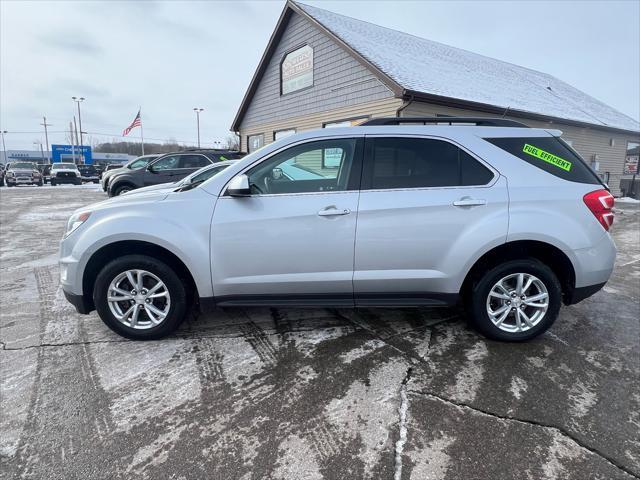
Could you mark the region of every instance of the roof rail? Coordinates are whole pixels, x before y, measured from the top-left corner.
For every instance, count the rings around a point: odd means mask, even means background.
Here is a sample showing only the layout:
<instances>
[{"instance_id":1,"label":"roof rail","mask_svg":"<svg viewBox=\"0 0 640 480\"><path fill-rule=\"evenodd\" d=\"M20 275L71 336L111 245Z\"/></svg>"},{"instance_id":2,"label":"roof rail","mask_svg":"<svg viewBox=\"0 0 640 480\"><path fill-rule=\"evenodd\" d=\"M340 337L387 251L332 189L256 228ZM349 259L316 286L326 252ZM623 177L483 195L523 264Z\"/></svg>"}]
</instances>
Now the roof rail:
<instances>
[{"instance_id":1,"label":"roof rail","mask_svg":"<svg viewBox=\"0 0 640 480\"><path fill-rule=\"evenodd\" d=\"M360 126L377 126L390 125L413 124L420 124L424 125L431 124L444 124L448 125L461 124L473 124L477 126L506 127L530 128L526 125L516 121L500 118L466 117L386 117L384 118L377 118L371 119L360 124Z\"/></svg>"}]
</instances>

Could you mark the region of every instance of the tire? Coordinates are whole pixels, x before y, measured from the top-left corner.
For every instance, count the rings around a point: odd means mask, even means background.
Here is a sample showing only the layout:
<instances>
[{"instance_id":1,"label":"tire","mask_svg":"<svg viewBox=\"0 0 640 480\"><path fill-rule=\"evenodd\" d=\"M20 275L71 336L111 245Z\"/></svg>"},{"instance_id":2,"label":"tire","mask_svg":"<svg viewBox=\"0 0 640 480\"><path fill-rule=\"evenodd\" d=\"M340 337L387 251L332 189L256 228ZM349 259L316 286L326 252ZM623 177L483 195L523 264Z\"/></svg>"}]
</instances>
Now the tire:
<instances>
[{"instance_id":1,"label":"tire","mask_svg":"<svg viewBox=\"0 0 640 480\"><path fill-rule=\"evenodd\" d=\"M55 181L54 180L50 180L50 182L51 186L55 186L57 185Z\"/></svg>"},{"instance_id":2,"label":"tire","mask_svg":"<svg viewBox=\"0 0 640 480\"><path fill-rule=\"evenodd\" d=\"M143 255L126 255L111 262L104 266L98 275L94 286L93 297L97 312L105 324L113 331L124 337L135 340L153 340L165 337L177 329L187 316L187 295L184 283L172 268L163 262L155 258ZM140 303L137 328L131 327L131 319L124 323L117 318L107 300L111 283L117 280L127 270L142 270L154 276L164 284L170 300L166 317L160 323L152 324L145 302ZM118 311L125 313L125 309L139 304L131 304L131 300L121 302L113 302L112 307ZM154 299L152 305L161 309L168 307L162 304L165 297L158 299ZM118 285L126 290L131 286L126 276ZM151 276L145 276L143 281L151 288L155 279Z\"/></svg>"},{"instance_id":3,"label":"tire","mask_svg":"<svg viewBox=\"0 0 640 480\"><path fill-rule=\"evenodd\" d=\"M495 340L516 342L529 340L538 336L550 328L558 316L562 300L562 293L560 283L551 269L540 261L531 258L527 259L508 261L489 270L473 285L467 307L470 323L479 331L487 337ZM519 274L523 274L523 287L531 278L532 282L525 294L524 300L516 293ZM546 309L537 306L544 304L545 299L530 301L535 307L523 303L529 298L546 294ZM500 327L496 325L504 313L497 314L505 307L508 312ZM505 291L496 285L500 280L504 280ZM488 297L492 291L506 298ZM529 320L529 325L524 319L520 312L524 313ZM496 324L491 317L489 309L493 311ZM521 326L519 329L517 316L519 316Z\"/></svg>"},{"instance_id":4,"label":"tire","mask_svg":"<svg viewBox=\"0 0 640 480\"><path fill-rule=\"evenodd\" d=\"M109 190L112 192L112 196L117 196L122 195L120 194L133 190L135 188L128 184L120 184L122 185L117 185Z\"/></svg>"},{"instance_id":5,"label":"tire","mask_svg":"<svg viewBox=\"0 0 640 480\"><path fill-rule=\"evenodd\" d=\"M37 183L37 187L38 186L42 187L44 185L43 181L41 181Z\"/></svg>"},{"instance_id":6,"label":"tire","mask_svg":"<svg viewBox=\"0 0 640 480\"><path fill-rule=\"evenodd\" d=\"M7 183L7 187L14 187L15 185L16 184Z\"/></svg>"}]
</instances>

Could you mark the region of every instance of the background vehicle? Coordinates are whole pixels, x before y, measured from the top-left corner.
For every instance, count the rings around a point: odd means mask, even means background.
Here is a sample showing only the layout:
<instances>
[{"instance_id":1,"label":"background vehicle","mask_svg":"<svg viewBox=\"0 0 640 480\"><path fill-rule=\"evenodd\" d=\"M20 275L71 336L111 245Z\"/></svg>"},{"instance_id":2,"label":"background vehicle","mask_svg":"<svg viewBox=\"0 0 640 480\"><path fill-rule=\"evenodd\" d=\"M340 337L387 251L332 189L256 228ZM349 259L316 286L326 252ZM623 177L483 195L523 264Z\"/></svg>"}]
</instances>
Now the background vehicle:
<instances>
[{"instance_id":1,"label":"background vehicle","mask_svg":"<svg viewBox=\"0 0 640 480\"><path fill-rule=\"evenodd\" d=\"M152 161L144 168L124 170L113 175L109 183L108 192L109 196L117 196L128 191L148 186L178 181L205 166L221 161L241 158L244 154L238 152L223 150L193 150L166 154Z\"/></svg>"},{"instance_id":2,"label":"background vehicle","mask_svg":"<svg viewBox=\"0 0 640 480\"><path fill-rule=\"evenodd\" d=\"M81 180L85 182L90 182L97 183L99 182L98 173L96 169L93 165L78 165L78 169L80 173Z\"/></svg>"},{"instance_id":3,"label":"background vehicle","mask_svg":"<svg viewBox=\"0 0 640 480\"><path fill-rule=\"evenodd\" d=\"M7 164L5 174L5 182L8 187L25 184L36 185L43 186L43 178L41 174L38 170L35 163L29 162L12 162Z\"/></svg>"},{"instance_id":4,"label":"background vehicle","mask_svg":"<svg viewBox=\"0 0 640 480\"><path fill-rule=\"evenodd\" d=\"M69 184L80 185L82 184L81 175L76 164L72 163L54 163L51 167L51 176L50 178L51 186L55 186L61 184Z\"/></svg>"},{"instance_id":5,"label":"background vehicle","mask_svg":"<svg viewBox=\"0 0 640 480\"><path fill-rule=\"evenodd\" d=\"M394 306L440 306L463 302L473 325L490 338L519 342L540 335L554 323L562 303L576 303L600 290L612 272L616 251L608 231L613 221L613 198L597 176L569 146L559 139L560 131L528 128L504 119L446 118L452 125L405 125L411 122L439 122L443 120L401 118L372 120L363 126L298 133L265 146L194 188L127 195L78 210L71 218L61 248L61 281L66 297L82 314L96 309L105 323L121 335L136 339L160 338L177 328L195 302L202 311L214 306L267 305Z\"/></svg>"},{"instance_id":6,"label":"background vehicle","mask_svg":"<svg viewBox=\"0 0 640 480\"><path fill-rule=\"evenodd\" d=\"M4 181L5 173L5 166L4 164L0 164L0 186L4 186L5 184L5 179Z\"/></svg>"},{"instance_id":7,"label":"background vehicle","mask_svg":"<svg viewBox=\"0 0 640 480\"><path fill-rule=\"evenodd\" d=\"M125 172L128 170L133 170L146 167L149 162L159 157L159 154L154 154L137 157L124 165L115 166L111 165L107 166L107 170L101 175L101 184L104 192L108 191L109 182L111 178L119 173Z\"/></svg>"},{"instance_id":8,"label":"background vehicle","mask_svg":"<svg viewBox=\"0 0 640 480\"><path fill-rule=\"evenodd\" d=\"M170 192L179 188L182 189L193 188L237 162L239 160L226 160L202 168L198 170L190 175L179 181L149 186L130 191L125 193L127 195L134 195L151 192L162 191Z\"/></svg>"},{"instance_id":9,"label":"background vehicle","mask_svg":"<svg viewBox=\"0 0 640 480\"><path fill-rule=\"evenodd\" d=\"M37 167L43 178L43 182L46 184L50 179L50 174L51 164L47 163L45 164L37 164Z\"/></svg>"}]
</instances>

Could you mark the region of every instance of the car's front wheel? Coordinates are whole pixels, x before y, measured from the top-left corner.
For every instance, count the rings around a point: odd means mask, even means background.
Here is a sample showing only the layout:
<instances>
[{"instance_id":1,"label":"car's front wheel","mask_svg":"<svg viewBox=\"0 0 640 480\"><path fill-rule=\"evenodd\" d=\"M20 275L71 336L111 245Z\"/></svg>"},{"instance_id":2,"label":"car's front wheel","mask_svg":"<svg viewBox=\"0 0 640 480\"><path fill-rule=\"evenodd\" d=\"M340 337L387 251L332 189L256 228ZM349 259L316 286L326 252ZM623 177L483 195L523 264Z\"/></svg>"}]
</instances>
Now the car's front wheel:
<instances>
[{"instance_id":1,"label":"car's front wheel","mask_svg":"<svg viewBox=\"0 0 640 480\"><path fill-rule=\"evenodd\" d=\"M130 191L134 189L133 188L132 186L128 184L124 184L120 185L117 185L110 189L111 193L112 191L112 196L118 196L125 193Z\"/></svg>"},{"instance_id":2,"label":"car's front wheel","mask_svg":"<svg viewBox=\"0 0 640 480\"><path fill-rule=\"evenodd\" d=\"M150 340L165 337L179 327L188 312L185 286L179 276L165 263L155 258L142 255L127 255L108 263L99 273L94 286L93 297L97 312L106 325L121 336L137 340Z\"/></svg>"},{"instance_id":3,"label":"car's front wheel","mask_svg":"<svg viewBox=\"0 0 640 480\"><path fill-rule=\"evenodd\" d=\"M471 293L470 320L478 330L489 338L505 341L523 341L531 339L541 334L549 328L557 318L561 304L562 296L560 283L552 270L546 265L535 259L524 259L505 262L486 272L474 285Z\"/></svg>"}]
</instances>

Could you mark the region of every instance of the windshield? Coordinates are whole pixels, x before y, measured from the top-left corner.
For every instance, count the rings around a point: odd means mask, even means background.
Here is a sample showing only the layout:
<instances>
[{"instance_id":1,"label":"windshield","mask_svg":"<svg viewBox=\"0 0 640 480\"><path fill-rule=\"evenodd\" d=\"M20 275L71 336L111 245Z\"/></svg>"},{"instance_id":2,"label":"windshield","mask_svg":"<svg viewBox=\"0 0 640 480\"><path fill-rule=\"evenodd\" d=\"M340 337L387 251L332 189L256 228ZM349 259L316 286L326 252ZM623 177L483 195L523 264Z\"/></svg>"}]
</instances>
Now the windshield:
<instances>
[{"instance_id":1,"label":"windshield","mask_svg":"<svg viewBox=\"0 0 640 480\"><path fill-rule=\"evenodd\" d=\"M53 165L52 164L52 169L75 169L77 168L75 164L71 163L57 163Z\"/></svg>"},{"instance_id":2,"label":"windshield","mask_svg":"<svg viewBox=\"0 0 640 480\"><path fill-rule=\"evenodd\" d=\"M18 162L14 163L11 163L9 168L14 169L34 169L35 167L33 163L25 162Z\"/></svg>"}]
</instances>

